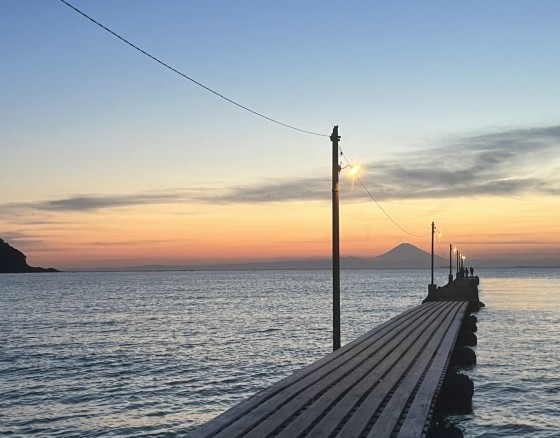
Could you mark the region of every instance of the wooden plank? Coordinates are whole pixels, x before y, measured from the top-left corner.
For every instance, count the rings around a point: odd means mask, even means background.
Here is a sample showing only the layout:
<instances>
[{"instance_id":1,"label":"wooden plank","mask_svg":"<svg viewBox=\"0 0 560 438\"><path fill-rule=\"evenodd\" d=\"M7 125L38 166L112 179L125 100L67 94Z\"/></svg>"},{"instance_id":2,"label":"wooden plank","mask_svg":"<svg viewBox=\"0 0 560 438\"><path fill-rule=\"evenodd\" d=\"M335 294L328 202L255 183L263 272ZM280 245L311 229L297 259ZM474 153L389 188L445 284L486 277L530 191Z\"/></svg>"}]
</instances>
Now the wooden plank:
<instances>
[{"instance_id":1,"label":"wooden plank","mask_svg":"<svg viewBox=\"0 0 560 438\"><path fill-rule=\"evenodd\" d=\"M410 329L405 332L406 336L395 338L390 346L392 350L389 354L381 354L382 361L375 367L370 370L363 370L352 376L356 383L350 388L333 388L330 400L331 404L326 406L322 403L312 407L305 417L311 416L314 421L322 417L309 433L309 436L328 436L336 430L344 419L356 408L357 404L363 396L377 387L390 387L396 383L395 379L400 378L400 374L395 371L395 366L412 360L417 353L414 353L417 340L424 333L429 332L430 325L439 317L438 309L445 306L438 306L429 317L425 316L414 321L414 325L410 324ZM293 427L289 426L280 436L290 437L290 433L297 431L296 424L305 424L309 428L309 419L302 419L294 422Z\"/></svg>"},{"instance_id":2,"label":"wooden plank","mask_svg":"<svg viewBox=\"0 0 560 438\"><path fill-rule=\"evenodd\" d=\"M468 302L463 302L456 315L431 365L429 370L416 395L400 429L398 434L398 438L411 438L418 437L419 426L423 421L425 424L428 417L441 382L447 370L447 366L463 319L467 311L468 306Z\"/></svg>"},{"instance_id":3,"label":"wooden plank","mask_svg":"<svg viewBox=\"0 0 560 438\"><path fill-rule=\"evenodd\" d=\"M295 410L299 409L294 404L294 398L303 391L309 388L314 392L320 391L333 379L352 369L352 365L356 359L356 356L349 355L345 362L341 362L335 366L331 364L324 368L319 370L320 374L317 373L309 375L287 388L280 394L263 403L242 417L239 421L232 425L216 436L228 438L240 434L245 437L251 434L250 430L266 419L271 415L277 416L285 412L281 408L286 405L288 409ZM381 340L387 333L391 334L396 330L394 326L380 337ZM359 355L359 358L366 354L370 346L366 346ZM370 341L374 340L378 341L378 337L371 337ZM306 399L307 399L313 394L311 392ZM285 420L281 418L281 423ZM317 382L321 382L320 386Z\"/></svg>"},{"instance_id":4,"label":"wooden plank","mask_svg":"<svg viewBox=\"0 0 560 438\"><path fill-rule=\"evenodd\" d=\"M318 437L331 436L354 437L366 432L375 437L389 437L396 425L402 423L399 433L404 437L418 436L418 426L422 430L428 416L441 377L446 365L468 303L446 302L425 303L409 310L379 326L352 342L255 395L193 431L189 436L200 437L233 438L237 437L256 438L271 436L290 438L297 436ZM372 418L383 404L376 420Z\"/></svg>"},{"instance_id":5,"label":"wooden plank","mask_svg":"<svg viewBox=\"0 0 560 438\"><path fill-rule=\"evenodd\" d=\"M384 379L366 398L342 428L340 432L340 436L360 436L370 426L373 421L374 415L391 392L400 388L399 381L419 356L422 357L422 352L425 346L430 344L441 333L438 327L447 316L453 305L452 303L444 303L439 314L439 318L432 322L427 330L420 334L416 341L415 346L406 356L406 359L402 360L395 364L390 373L391 379ZM385 407L380 415L387 417L387 421L391 421L394 415L401 413ZM379 429L383 421L380 417L374 424ZM376 435L371 436L386 436L380 433ZM418 364L412 369L418 369Z\"/></svg>"},{"instance_id":6,"label":"wooden plank","mask_svg":"<svg viewBox=\"0 0 560 438\"><path fill-rule=\"evenodd\" d=\"M363 388L363 379L369 375L377 375L376 380L383 375L384 370L383 365L388 361L387 357L398 358L399 353L394 350L402 342L410 339L410 335L414 330L421 329L422 322L427 320L423 317L414 320L398 333L391 333L392 337L386 340L385 344L380 348L375 347L367 351L369 355L363 359L358 357L352 363L352 369L343 378L326 385L321 381L321 393L319 398L311 399L305 393L300 395L302 402L307 402L300 405L300 410L312 399L312 404L286 427L278 436L293 437L296 431L306 430L314 422L327 411L345 394L351 391L358 385ZM340 410L337 403L335 414L339 414Z\"/></svg>"},{"instance_id":7,"label":"wooden plank","mask_svg":"<svg viewBox=\"0 0 560 438\"><path fill-rule=\"evenodd\" d=\"M450 325L454 319L458 310L455 305L454 312L447 314L423 351L417 361L397 388L370 431L367 436L374 438L374 437L389 436L396 426L409 398L417 384L421 379L426 369L440 345L443 338L448 331ZM425 422L425 418L421 423L420 432L422 431Z\"/></svg>"},{"instance_id":8,"label":"wooden plank","mask_svg":"<svg viewBox=\"0 0 560 438\"><path fill-rule=\"evenodd\" d=\"M244 401L208 423L199 427L192 432L191 437L221 436L220 432L224 432L223 436L232 437L245 432L262 417L268 415L300 391L318 381L333 370L342 366L354 358L356 353L360 353L368 348L370 344L401 325L406 324L418 314L424 314L437 304L432 302L428 307L420 306L411 309L390 320L336 351L330 354Z\"/></svg>"},{"instance_id":9,"label":"wooden plank","mask_svg":"<svg viewBox=\"0 0 560 438\"><path fill-rule=\"evenodd\" d=\"M380 333L380 336L370 337L368 343L362 343L363 349L359 355L349 355L345 363L335 366L331 366L321 371L321 376L311 375L301 380L273 399L268 401L257 407L246 415L238 422L224 430L218 437L231 437L242 432L244 437L252 436L260 438L265 431L274 430L312 399L318 393L323 391L343 376L351 372L357 362L362 362L376 351L376 347L386 341L387 336L393 337L401 326L407 327L410 323L410 319L401 321L399 325L390 327L391 329ZM263 426L258 425L264 422ZM286 399L287 395L291 398Z\"/></svg>"}]
</instances>

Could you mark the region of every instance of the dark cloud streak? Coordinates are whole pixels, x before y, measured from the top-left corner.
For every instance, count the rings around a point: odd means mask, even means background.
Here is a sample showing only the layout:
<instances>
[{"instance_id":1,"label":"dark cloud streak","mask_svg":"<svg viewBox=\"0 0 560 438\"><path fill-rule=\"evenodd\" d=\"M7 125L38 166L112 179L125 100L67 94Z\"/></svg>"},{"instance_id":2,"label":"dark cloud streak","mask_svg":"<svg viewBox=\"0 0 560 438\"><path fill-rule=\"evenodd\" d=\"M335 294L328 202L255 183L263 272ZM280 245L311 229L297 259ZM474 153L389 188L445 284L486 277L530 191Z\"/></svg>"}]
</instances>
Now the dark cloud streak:
<instances>
[{"instance_id":1,"label":"dark cloud streak","mask_svg":"<svg viewBox=\"0 0 560 438\"><path fill-rule=\"evenodd\" d=\"M133 205L158 204L169 202L173 202L178 200L178 196L173 194L159 194L153 195L135 194L137 195L115 196L76 196L68 198L42 202L30 205L38 210L55 211L86 211L97 210L105 208L122 207Z\"/></svg>"},{"instance_id":2,"label":"dark cloud streak","mask_svg":"<svg viewBox=\"0 0 560 438\"><path fill-rule=\"evenodd\" d=\"M463 196L515 196L530 193L545 195L559 195L560 189L560 126L506 131L463 138L426 150L402 153L389 160L363 164L368 171L364 181L377 200L395 200L437 198L455 198ZM66 198L32 203L13 203L0 206L4 216L13 216L17 211L26 210L49 212L95 212L103 209L144 205L190 203L223 204L254 204L293 201L328 201L331 195L330 174L327 170L325 177L272 180L263 183L226 188L221 190L202 188L143 194L98 196L92 195L77 195ZM343 182L340 187L345 199L364 199L368 196L357 181L353 186Z\"/></svg>"},{"instance_id":3,"label":"dark cloud streak","mask_svg":"<svg viewBox=\"0 0 560 438\"><path fill-rule=\"evenodd\" d=\"M557 175L553 178L542 173L548 162L560 164L560 126L515 130L469 137L426 150L403 153L391 160L363 164L369 170L364 182L378 200L395 200L433 198L446 198L466 196L514 196L529 193L552 195L560 195L560 180ZM298 200L325 200L330 198L330 180L326 177L286 182L281 181L244 187L237 187L211 199L215 202L262 202ZM342 183L340 187L346 199L368 197L363 190L352 190L351 185Z\"/></svg>"}]
</instances>

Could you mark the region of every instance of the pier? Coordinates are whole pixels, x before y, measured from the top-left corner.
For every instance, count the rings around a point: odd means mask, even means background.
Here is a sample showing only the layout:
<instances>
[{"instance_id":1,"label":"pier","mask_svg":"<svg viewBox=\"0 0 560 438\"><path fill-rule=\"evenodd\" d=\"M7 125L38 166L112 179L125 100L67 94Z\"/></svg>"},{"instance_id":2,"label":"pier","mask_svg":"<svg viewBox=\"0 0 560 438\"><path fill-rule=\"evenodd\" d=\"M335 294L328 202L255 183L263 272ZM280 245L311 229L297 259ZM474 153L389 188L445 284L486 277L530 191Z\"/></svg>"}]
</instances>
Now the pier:
<instances>
[{"instance_id":1,"label":"pier","mask_svg":"<svg viewBox=\"0 0 560 438\"><path fill-rule=\"evenodd\" d=\"M459 400L468 405L472 396L472 383L466 376L456 375L453 369L456 364L470 365L475 362L474 352L466 346L476 344L476 318L468 315L471 309L478 309L478 279L459 278L446 286L429 291L429 295L423 304L406 311L326 356L249 398L193 431L189 437L287 437L373 437L377 438L402 437L451 436L449 431L441 433L438 415L438 400L447 397L452 402Z\"/></svg>"},{"instance_id":2,"label":"pier","mask_svg":"<svg viewBox=\"0 0 560 438\"><path fill-rule=\"evenodd\" d=\"M444 301L455 300L459 298L466 301L470 303L469 311L477 311L485 305L479 300L478 294L479 276L474 276L472 277L460 277L444 286L432 288L428 288L428 296L423 302L436 301Z\"/></svg>"}]
</instances>

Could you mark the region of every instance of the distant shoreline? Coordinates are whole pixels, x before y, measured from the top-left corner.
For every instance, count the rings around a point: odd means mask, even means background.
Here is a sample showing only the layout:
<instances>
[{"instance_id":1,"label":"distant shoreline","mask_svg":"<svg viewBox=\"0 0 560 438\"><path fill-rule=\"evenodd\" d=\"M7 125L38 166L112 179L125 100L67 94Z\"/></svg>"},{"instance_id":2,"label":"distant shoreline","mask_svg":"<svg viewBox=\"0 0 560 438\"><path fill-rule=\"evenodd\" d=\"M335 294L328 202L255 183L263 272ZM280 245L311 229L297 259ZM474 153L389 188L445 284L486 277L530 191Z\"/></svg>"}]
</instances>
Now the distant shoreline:
<instances>
[{"instance_id":1,"label":"distant shoreline","mask_svg":"<svg viewBox=\"0 0 560 438\"><path fill-rule=\"evenodd\" d=\"M331 268L175 268L164 268L158 269L154 268L148 269L136 268L132 267L130 268L91 268L62 270L56 271L62 273L113 273L120 272L124 273L151 272L220 272L227 271L236 272L259 271L331 271ZM487 266L476 268L479 269L560 269L560 266L517 265L519 266ZM429 270L429 267L409 267L385 267L355 268L341 268L342 271L373 270ZM442 266L434 268L438 270L449 269L449 267ZM452 274L455 274L455 269Z\"/></svg>"}]
</instances>

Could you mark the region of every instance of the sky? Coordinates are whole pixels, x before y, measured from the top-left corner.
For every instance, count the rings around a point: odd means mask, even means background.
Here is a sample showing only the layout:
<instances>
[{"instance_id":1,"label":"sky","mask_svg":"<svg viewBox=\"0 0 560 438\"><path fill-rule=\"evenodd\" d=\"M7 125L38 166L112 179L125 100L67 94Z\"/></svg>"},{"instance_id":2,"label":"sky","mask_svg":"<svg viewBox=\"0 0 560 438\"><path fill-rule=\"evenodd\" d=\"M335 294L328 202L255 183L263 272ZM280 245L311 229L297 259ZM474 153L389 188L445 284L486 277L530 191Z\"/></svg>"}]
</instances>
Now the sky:
<instances>
[{"instance_id":1,"label":"sky","mask_svg":"<svg viewBox=\"0 0 560 438\"><path fill-rule=\"evenodd\" d=\"M560 265L560 64L558 60L560 1L532 1L290 1L68 0L71 4L138 47L197 82L255 112L310 133L292 129L246 111L147 57L57 0L1 0L0 5L0 47L3 57L0 72L0 237L28 255L28 264L63 269L134 266L149 264L184 265L331 257L331 143L328 135L339 125L342 164L361 164L360 180L351 179L341 170L340 241L342 256L375 257L406 241L430 252L432 221L443 235L437 239L436 254L446 257L451 243L475 266L491 263Z\"/></svg>"}]
</instances>

